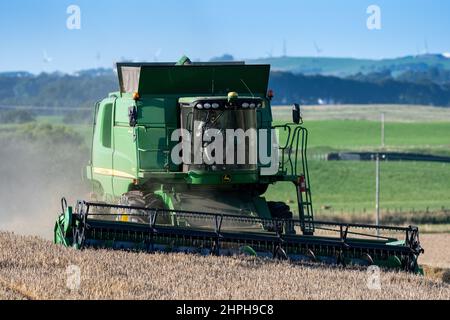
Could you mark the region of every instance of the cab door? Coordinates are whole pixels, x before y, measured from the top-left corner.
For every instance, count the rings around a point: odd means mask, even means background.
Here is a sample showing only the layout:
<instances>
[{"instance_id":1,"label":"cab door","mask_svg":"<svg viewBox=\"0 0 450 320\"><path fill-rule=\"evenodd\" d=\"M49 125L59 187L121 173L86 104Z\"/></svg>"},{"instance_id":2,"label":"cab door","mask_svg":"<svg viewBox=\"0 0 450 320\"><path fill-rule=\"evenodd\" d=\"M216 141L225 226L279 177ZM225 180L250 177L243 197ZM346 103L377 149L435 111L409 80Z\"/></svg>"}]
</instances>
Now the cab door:
<instances>
[{"instance_id":1,"label":"cab door","mask_svg":"<svg viewBox=\"0 0 450 320\"><path fill-rule=\"evenodd\" d=\"M114 196L117 198L128 191L137 178L136 149L136 128L130 127L129 123L128 110L131 104L134 103L129 100L123 99L118 99L114 106L113 118L113 152L112 157L113 179L113 186Z\"/></svg>"},{"instance_id":2,"label":"cab door","mask_svg":"<svg viewBox=\"0 0 450 320\"><path fill-rule=\"evenodd\" d=\"M105 201L111 200L113 196L112 176L113 172L112 167L112 156L113 152L112 147L112 131L113 109L113 101L105 101L100 103L96 119L93 141L92 148L92 175L93 179L99 182L104 193L103 197Z\"/></svg>"}]
</instances>

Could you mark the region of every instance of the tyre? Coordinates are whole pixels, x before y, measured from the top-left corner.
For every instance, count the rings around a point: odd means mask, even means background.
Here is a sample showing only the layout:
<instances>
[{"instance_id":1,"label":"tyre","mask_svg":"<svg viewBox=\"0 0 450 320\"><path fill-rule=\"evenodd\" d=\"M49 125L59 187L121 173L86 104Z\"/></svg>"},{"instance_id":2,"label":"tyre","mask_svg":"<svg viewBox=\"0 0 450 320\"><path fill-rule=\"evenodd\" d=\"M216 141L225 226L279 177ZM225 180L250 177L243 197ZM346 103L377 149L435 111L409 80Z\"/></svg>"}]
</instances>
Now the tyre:
<instances>
[{"instance_id":1,"label":"tyre","mask_svg":"<svg viewBox=\"0 0 450 320\"><path fill-rule=\"evenodd\" d=\"M119 201L119 205L135 207L149 208L156 209L167 209L164 203L160 197L152 193L145 194L140 191L131 191L122 195ZM141 223L150 224L150 219L149 217L150 211L146 210L132 209L120 209L123 215L119 216L119 220L137 223ZM157 224L166 224L170 221L170 217L166 214L161 214L157 219Z\"/></svg>"},{"instance_id":2,"label":"tyre","mask_svg":"<svg viewBox=\"0 0 450 320\"><path fill-rule=\"evenodd\" d=\"M267 204L270 212L273 219L278 219L291 220L293 219L293 215L291 211L289 206L283 202L280 202L268 201ZM284 232L288 234L295 234L294 226L293 223L292 223L287 222L284 226ZM281 229L283 228L283 224L281 223L277 226L273 226L271 231L275 231L276 228Z\"/></svg>"}]
</instances>

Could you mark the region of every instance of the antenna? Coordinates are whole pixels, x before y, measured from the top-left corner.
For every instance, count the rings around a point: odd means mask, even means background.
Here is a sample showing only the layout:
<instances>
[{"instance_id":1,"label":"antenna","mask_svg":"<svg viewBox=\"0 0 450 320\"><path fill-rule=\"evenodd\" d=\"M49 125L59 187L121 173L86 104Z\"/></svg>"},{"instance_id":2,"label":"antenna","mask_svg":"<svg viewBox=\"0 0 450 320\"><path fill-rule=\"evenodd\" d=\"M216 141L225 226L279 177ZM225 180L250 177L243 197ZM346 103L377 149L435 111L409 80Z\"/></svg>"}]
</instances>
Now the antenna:
<instances>
[{"instance_id":1,"label":"antenna","mask_svg":"<svg viewBox=\"0 0 450 320\"><path fill-rule=\"evenodd\" d=\"M240 79L240 80L244 85L252 96L253 98L254 96L254 95L243 79Z\"/></svg>"},{"instance_id":2,"label":"antenna","mask_svg":"<svg viewBox=\"0 0 450 320\"><path fill-rule=\"evenodd\" d=\"M159 56L161 55L162 49L163 48L158 48L154 54L153 58L154 62L158 62Z\"/></svg>"},{"instance_id":3,"label":"antenna","mask_svg":"<svg viewBox=\"0 0 450 320\"><path fill-rule=\"evenodd\" d=\"M285 39L283 41L283 57L286 57L287 55L287 43Z\"/></svg>"},{"instance_id":4,"label":"antenna","mask_svg":"<svg viewBox=\"0 0 450 320\"><path fill-rule=\"evenodd\" d=\"M51 63L53 59L54 58L49 57L47 54L46 50L44 48L43 53L43 59L44 63Z\"/></svg>"},{"instance_id":5,"label":"antenna","mask_svg":"<svg viewBox=\"0 0 450 320\"><path fill-rule=\"evenodd\" d=\"M428 54L429 53L428 42L426 37L425 36L424 42L425 50L425 54Z\"/></svg>"},{"instance_id":6,"label":"antenna","mask_svg":"<svg viewBox=\"0 0 450 320\"><path fill-rule=\"evenodd\" d=\"M100 68L101 54L98 50L95 57L97 64L97 68Z\"/></svg>"},{"instance_id":7,"label":"antenna","mask_svg":"<svg viewBox=\"0 0 450 320\"><path fill-rule=\"evenodd\" d=\"M314 40L313 43L313 44L316 51L316 55L319 56L323 51L317 44Z\"/></svg>"}]
</instances>

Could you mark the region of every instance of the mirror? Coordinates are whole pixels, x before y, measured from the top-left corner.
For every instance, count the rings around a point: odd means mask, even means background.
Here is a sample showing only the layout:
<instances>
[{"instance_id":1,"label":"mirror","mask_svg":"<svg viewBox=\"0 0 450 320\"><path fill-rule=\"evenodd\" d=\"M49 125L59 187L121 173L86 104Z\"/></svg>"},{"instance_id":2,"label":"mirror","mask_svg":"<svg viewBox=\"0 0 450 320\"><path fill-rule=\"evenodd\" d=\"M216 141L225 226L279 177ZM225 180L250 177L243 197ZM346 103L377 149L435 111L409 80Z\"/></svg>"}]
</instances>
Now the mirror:
<instances>
[{"instance_id":1,"label":"mirror","mask_svg":"<svg viewBox=\"0 0 450 320\"><path fill-rule=\"evenodd\" d=\"M302 121L300 109L300 105L296 103L293 105L292 112L292 117L293 121L295 124L299 124L303 122Z\"/></svg>"},{"instance_id":2,"label":"mirror","mask_svg":"<svg viewBox=\"0 0 450 320\"><path fill-rule=\"evenodd\" d=\"M128 112L129 122L130 127L135 127L137 123L137 113L136 106L131 106L128 108Z\"/></svg>"}]
</instances>

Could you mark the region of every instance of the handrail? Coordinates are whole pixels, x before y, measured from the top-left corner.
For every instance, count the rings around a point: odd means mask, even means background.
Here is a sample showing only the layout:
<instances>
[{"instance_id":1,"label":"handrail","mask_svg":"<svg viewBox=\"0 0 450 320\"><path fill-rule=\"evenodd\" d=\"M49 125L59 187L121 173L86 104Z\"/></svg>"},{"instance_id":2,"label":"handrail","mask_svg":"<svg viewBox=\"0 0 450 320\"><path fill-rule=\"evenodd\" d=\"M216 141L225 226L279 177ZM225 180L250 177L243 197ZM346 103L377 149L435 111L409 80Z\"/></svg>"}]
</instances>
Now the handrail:
<instances>
[{"instance_id":1,"label":"handrail","mask_svg":"<svg viewBox=\"0 0 450 320\"><path fill-rule=\"evenodd\" d=\"M287 131L287 135L286 140L284 144L279 146L279 150L281 151L281 158L279 166L279 172L286 175L298 176L298 169L299 151L301 152L302 160L306 159L307 129L302 126L295 124L284 124L280 125L276 125L272 126L272 129L279 129L281 128ZM306 176L307 167L306 166L302 166L303 172Z\"/></svg>"}]
</instances>

